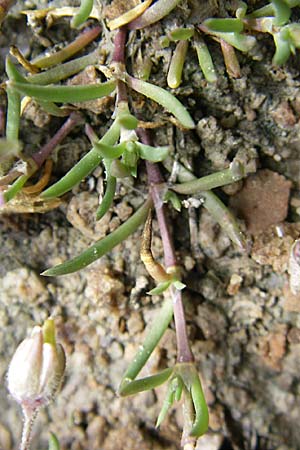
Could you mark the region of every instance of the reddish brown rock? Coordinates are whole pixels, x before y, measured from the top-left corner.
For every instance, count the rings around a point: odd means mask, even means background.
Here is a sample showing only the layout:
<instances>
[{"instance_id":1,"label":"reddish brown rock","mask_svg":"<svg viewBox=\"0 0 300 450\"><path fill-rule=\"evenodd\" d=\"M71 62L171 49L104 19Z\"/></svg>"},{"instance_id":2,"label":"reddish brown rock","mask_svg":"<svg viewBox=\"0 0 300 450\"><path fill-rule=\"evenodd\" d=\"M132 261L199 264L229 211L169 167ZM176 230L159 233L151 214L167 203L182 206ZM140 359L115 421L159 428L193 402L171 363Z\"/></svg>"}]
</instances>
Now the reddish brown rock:
<instances>
[{"instance_id":1,"label":"reddish brown rock","mask_svg":"<svg viewBox=\"0 0 300 450\"><path fill-rule=\"evenodd\" d=\"M281 370L281 361L285 354L286 344L286 337L287 331L286 326L281 324L282 325L278 325L277 329L263 337L259 343L259 347L262 359L267 366L274 370Z\"/></svg>"},{"instance_id":2,"label":"reddish brown rock","mask_svg":"<svg viewBox=\"0 0 300 450\"><path fill-rule=\"evenodd\" d=\"M248 177L245 182L242 190L230 198L230 205L236 212L238 216L245 220L249 232L255 234L266 229L271 225L284 221L287 215L289 198L291 186L291 182L282 176L275 172L266 169L259 171L255 174Z\"/></svg>"},{"instance_id":3,"label":"reddish brown rock","mask_svg":"<svg viewBox=\"0 0 300 450\"><path fill-rule=\"evenodd\" d=\"M296 123L296 118L293 111L291 107L287 101L283 101L270 113L276 124L283 128L293 127Z\"/></svg>"}]
</instances>

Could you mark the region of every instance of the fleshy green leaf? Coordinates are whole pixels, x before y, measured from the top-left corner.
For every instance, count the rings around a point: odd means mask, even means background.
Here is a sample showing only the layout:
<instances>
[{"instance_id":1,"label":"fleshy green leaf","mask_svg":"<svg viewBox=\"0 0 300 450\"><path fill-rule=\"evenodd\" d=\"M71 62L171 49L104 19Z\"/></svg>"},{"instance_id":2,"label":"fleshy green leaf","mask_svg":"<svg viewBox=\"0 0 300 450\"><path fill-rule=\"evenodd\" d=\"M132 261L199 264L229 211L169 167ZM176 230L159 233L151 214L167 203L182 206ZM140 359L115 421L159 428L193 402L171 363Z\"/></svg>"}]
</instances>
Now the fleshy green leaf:
<instances>
[{"instance_id":1,"label":"fleshy green leaf","mask_svg":"<svg viewBox=\"0 0 300 450\"><path fill-rule=\"evenodd\" d=\"M145 221L152 202L148 200L125 222L107 236L100 240L76 257L63 263L44 271L42 275L47 276L57 276L64 275L75 272L87 266L101 257L110 251L129 236Z\"/></svg>"},{"instance_id":2,"label":"fleshy green leaf","mask_svg":"<svg viewBox=\"0 0 300 450\"><path fill-rule=\"evenodd\" d=\"M172 373L172 368L168 368L154 375L140 379L131 381L124 379L119 389L119 394L122 396L126 396L136 394L136 393L148 390L153 389L167 381Z\"/></svg>"},{"instance_id":3,"label":"fleshy green leaf","mask_svg":"<svg viewBox=\"0 0 300 450\"><path fill-rule=\"evenodd\" d=\"M195 411L195 415L196 415L194 424L190 434L197 437L202 436L206 432L208 428L209 418L208 410L206 402L198 374L195 374L192 384L191 389L191 394Z\"/></svg>"},{"instance_id":4,"label":"fleshy green leaf","mask_svg":"<svg viewBox=\"0 0 300 450\"><path fill-rule=\"evenodd\" d=\"M129 130L133 130L137 128L138 124L138 121L136 117L129 113L126 112L118 114L118 120L120 124L120 125Z\"/></svg>"},{"instance_id":5,"label":"fleshy green leaf","mask_svg":"<svg viewBox=\"0 0 300 450\"><path fill-rule=\"evenodd\" d=\"M289 20L291 14L291 10L284 0L272 0L272 4L275 14L276 21L275 19L274 24L274 25L279 26L286 24Z\"/></svg>"},{"instance_id":6,"label":"fleshy green leaf","mask_svg":"<svg viewBox=\"0 0 300 450\"><path fill-rule=\"evenodd\" d=\"M175 280L173 283L174 287L178 290L183 290L186 286L185 284L178 280Z\"/></svg>"},{"instance_id":7,"label":"fleshy green leaf","mask_svg":"<svg viewBox=\"0 0 300 450\"><path fill-rule=\"evenodd\" d=\"M106 186L105 193L101 202L96 212L96 220L100 220L106 213L109 209L112 204L114 198L117 182L116 184L116 179L114 176L108 175L106 183Z\"/></svg>"},{"instance_id":8,"label":"fleshy green leaf","mask_svg":"<svg viewBox=\"0 0 300 450\"><path fill-rule=\"evenodd\" d=\"M101 157L109 159L114 159L118 158L123 154L126 149L126 143L124 142L120 144L114 146L110 145L106 145L100 142L99 142L95 144L94 143L94 147L101 155Z\"/></svg>"},{"instance_id":9,"label":"fleshy green leaf","mask_svg":"<svg viewBox=\"0 0 300 450\"><path fill-rule=\"evenodd\" d=\"M165 194L163 200L165 202L171 202L172 205L175 210L179 212L181 211L181 202L177 195L173 192L168 190Z\"/></svg>"},{"instance_id":10,"label":"fleshy green leaf","mask_svg":"<svg viewBox=\"0 0 300 450\"><path fill-rule=\"evenodd\" d=\"M187 40L194 36L194 29L192 28L177 28L168 33L168 37L172 40L174 41L181 40Z\"/></svg>"},{"instance_id":11,"label":"fleshy green leaf","mask_svg":"<svg viewBox=\"0 0 300 450\"><path fill-rule=\"evenodd\" d=\"M160 283L154 288L150 291L147 293L150 295L159 295L163 293L163 292L167 290L172 283L172 280L171 280L164 282Z\"/></svg>"},{"instance_id":12,"label":"fleshy green leaf","mask_svg":"<svg viewBox=\"0 0 300 450\"><path fill-rule=\"evenodd\" d=\"M284 64L289 58L291 54L291 48L290 44L287 40L283 38L281 32L279 32L273 34L274 41L276 49L272 62L273 64L279 66Z\"/></svg>"},{"instance_id":13,"label":"fleshy green leaf","mask_svg":"<svg viewBox=\"0 0 300 450\"><path fill-rule=\"evenodd\" d=\"M79 27L88 19L93 7L93 0L81 0L81 2L80 7L78 12L72 19L71 24L72 28L77 28Z\"/></svg>"},{"instance_id":14,"label":"fleshy green leaf","mask_svg":"<svg viewBox=\"0 0 300 450\"><path fill-rule=\"evenodd\" d=\"M147 160L151 162L158 162L162 161L167 157L169 152L169 146L154 147L140 143L141 142L136 142L136 146L137 146L139 150L139 154L141 158Z\"/></svg>"},{"instance_id":15,"label":"fleshy green leaf","mask_svg":"<svg viewBox=\"0 0 300 450\"><path fill-rule=\"evenodd\" d=\"M243 31L244 26L243 21L237 18L210 18L206 20L205 20L203 24L205 26L210 30L208 31L217 32L224 32L239 33Z\"/></svg>"},{"instance_id":16,"label":"fleshy green leaf","mask_svg":"<svg viewBox=\"0 0 300 450\"><path fill-rule=\"evenodd\" d=\"M212 83L217 81L217 77L213 62L208 48L206 44L203 39L199 36L198 35L194 41L194 43L197 54L199 65L203 73L205 78L208 82Z\"/></svg>"},{"instance_id":17,"label":"fleshy green leaf","mask_svg":"<svg viewBox=\"0 0 300 450\"><path fill-rule=\"evenodd\" d=\"M170 93L164 89L160 87L155 85L138 79L127 75L125 81L131 88L156 102L162 106L176 117L183 127L190 129L195 128L195 123L186 109L180 101Z\"/></svg>"},{"instance_id":18,"label":"fleshy green leaf","mask_svg":"<svg viewBox=\"0 0 300 450\"><path fill-rule=\"evenodd\" d=\"M257 42L256 41L255 37L241 34L237 33L232 33L228 32L226 33L220 32L214 32L213 34L221 38L237 49L243 52L247 52L251 50L255 44Z\"/></svg>"},{"instance_id":19,"label":"fleshy green leaf","mask_svg":"<svg viewBox=\"0 0 300 450\"><path fill-rule=\"evenodd\" d=\"M13 89L22 94L27 95L38 100L57 102L63 103L64 102L74 103L93 100L106 96L113 92L116 86L116 81L112 80L99 84L81 85L72 86L54 85L47 86L11 81L8 82L8 87Z\"/></svg>"},{"instance_id":20,"label":"fleshy green leaf","mask_svg":"<svg viewBox=\"0 0 300 450\"><path fill-rule=\"evenodd\" d=\"M49 441L48 446L48 450L60 450L60 445L58 439L54 433L50 433Z\"/></svg>"},{"instance_id":21,"label":"fleshy green leaf","mask_svg":"<svg viewBox=\"0 0 300 450\"><path fill-rule=\"evenodd\" d=\"M164 402L160 412L156 423L156 428L157 426L158 428L165 418L168 411L174 402L178 386L178 381L177 377L175 377L169 382L168 389Z\"/></svg>"}]
</instances>

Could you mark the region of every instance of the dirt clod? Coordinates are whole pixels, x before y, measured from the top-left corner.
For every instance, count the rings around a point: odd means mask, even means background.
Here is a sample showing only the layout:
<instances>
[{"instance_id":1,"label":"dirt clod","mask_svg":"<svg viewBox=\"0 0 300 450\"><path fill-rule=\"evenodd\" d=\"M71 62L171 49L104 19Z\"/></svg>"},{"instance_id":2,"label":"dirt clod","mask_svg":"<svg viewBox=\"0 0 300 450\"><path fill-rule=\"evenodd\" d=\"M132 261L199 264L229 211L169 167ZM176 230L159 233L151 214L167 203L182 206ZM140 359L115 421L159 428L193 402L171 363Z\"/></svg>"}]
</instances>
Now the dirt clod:
<instances>
[{"instance_id":1,"label":"dirt clod","mask_svg":"<svg viewBox=\"0 0 300 450\"><path fill-rule=\"evenodd\" d=\"M270 226L282 222L286 218L288 210L288 204L291 186L291 182L279 174L268 169L262 169L255 174L249 176L246 180L243 187L240 192L230 198L230 206L237 212L238 216L244 219L246 223L248 231L253 234L265 230Z\"/></svg>"}]
</instances>

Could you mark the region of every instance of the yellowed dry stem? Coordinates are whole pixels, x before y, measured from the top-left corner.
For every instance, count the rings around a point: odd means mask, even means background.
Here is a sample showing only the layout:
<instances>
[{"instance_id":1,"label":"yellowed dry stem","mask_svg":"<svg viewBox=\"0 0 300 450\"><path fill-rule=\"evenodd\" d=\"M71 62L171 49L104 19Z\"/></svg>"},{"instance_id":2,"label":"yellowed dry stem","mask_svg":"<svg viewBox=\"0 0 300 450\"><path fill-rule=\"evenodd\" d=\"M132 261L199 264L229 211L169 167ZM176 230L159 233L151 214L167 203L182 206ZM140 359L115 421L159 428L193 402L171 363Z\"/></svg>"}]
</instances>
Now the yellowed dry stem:
<instances>
[{"instance_id":1,"label":"yellowed dry stem","mask_svg":"<svg viewBox=\"0 0 300 450\"><path fill-rule=\"evenodd\" d=\"M152 1L153 0L145 0L144 2L139 4L133 8L126 12L120 16L107 22L107 25L110 30L114 30L129 23L138 17L151 5Z\"/></svg>"},{"instance_id":2,"label":"yellowed dry stem","mask_svg":"<svg viewBox=\"0 0 300 450\"><path fill-rule=\"evenodd\" d=\"M38 182L33 185L27 186L22 189L22 191L26 194L33 194L40 193L48 183L50 179L52 171L53 163L52 159L48 159L45 164L45 170L43 175L39 180Z\"/></svg>"},{"instance_id":3,"label":"yellowed dry stem","mask_svg":"<svg viewBox=\"0 0 300 450\"><path fill-rule=\"evenodd\" d=\"M29 73L34 74L39 73L39 69L33 64L32 64L27 60L16 46L11 46L10 49L10 54L16 58L17 60Z\"/></svg>"},{"instance_id":4,"label":"yellowed dry stem","mask_svg":"<svg viewBox=\"0 0 300 450\"><path fill-rule=\"evenodd\" d=\"M152 213L150 209L145 225L142 236L142 241L140 253L141 259L145 266L147 271L152 278L159 283L165 282L173 279L173 275L167 273L163 266L154 259L151 249L152 233Z\"/></svg>"}]
</instances>

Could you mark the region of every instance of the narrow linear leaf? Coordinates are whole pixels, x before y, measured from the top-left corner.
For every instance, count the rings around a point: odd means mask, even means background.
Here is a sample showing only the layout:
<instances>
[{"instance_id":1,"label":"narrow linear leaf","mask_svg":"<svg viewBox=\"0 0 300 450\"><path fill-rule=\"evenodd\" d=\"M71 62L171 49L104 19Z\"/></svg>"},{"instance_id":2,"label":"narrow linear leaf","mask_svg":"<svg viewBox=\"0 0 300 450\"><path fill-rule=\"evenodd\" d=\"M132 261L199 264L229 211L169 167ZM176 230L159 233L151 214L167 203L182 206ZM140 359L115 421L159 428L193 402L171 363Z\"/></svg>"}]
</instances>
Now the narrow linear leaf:
<instances>
[{"instance_id":1,"label":"narrow linear leaf","mask_svg":"<svg viewBox=\"0 0 300 450\"><path fill-rule=\"evenodd\" d=\"M6 135L7 139L13 141L17 141L19 137L19 132L21 109L21 98L20 93L11 87L7 86L7 104L6 131ZM10 80L24 81L24 77L20 74L8 56L6 59L6 72Z\"/></svg>"},{"instance_id":2,"label":"narrow linear leaf","mask_svg":"<svg viewBox=\"0 0 300 450\"><path fill-rule=\"evenodd\" d=\"M100 142L94 144L94 148L100 153L101 157L109 159L114 159L118 158L123 154L126 149L126 144L125 142L114 146L112 145L106 145Z\"/></svg>"},{"instance_id":3,"label":"narrow linear leaf","mask_svg":"<svg viewBox=\"0 0 300 450\"><path fill-rule=\"evenodd\" d=\"M156 374L151 376L136 380L132 381L126 383L126 380L124 380L118 392L122 396L127 396L135 394L144 391L152 389L164 383L169 378L172 373L172 368L168 368Z\"/></svg>"},{"instance_id":4,"label":"narrow linear leaf","mask_svg":"<svg viewBox=\"0 0 300 450\"><path fill-rule=\"evenodd\" d=\"M300 24L298 23L292 23L288 25L282 28L281 27L281 32L282 38L283 38L290 42L291 48L292 51L293 47L297 48L300 48Z\"/></svg>"},{"instance_id":5,"label":"narrow linear leaf","mask_svg":"<svg viewBox=\"0 0 300 450\"><path fill-rule=\"evenodd\" d=\"M228 169L223 170L191 181L175 185L171 188L177 193L190 195L192 194L199 193L199 191L204 191L209 190L232 183L238 181L244 177L245 175L244 167L238 162L233 162Z\"/></svg>"},{"instance_id":6,"label":"narrow linear leaf","mask_svg":"<svg viewBox=\"0 0 300 450\"><path fill-rule=\"evenodd\" d=\"M248 5L244 2L243 1L239 1L237 10L236 11L236 17L239 19L243 19L245 16L247 12Z\"/></svg>"},{"instance_id":7,"label":"narrow linear leaf","mask_svg":"<svg viewBox=\"0 0 300 450\"><path fill-rule=\"evenodd\" d=\"M176 29L171 31L168 35L169 38L174 41L181 40L187 40L194 36L194 28L178 28Z\"/></svg>"},{"instance_id":8,"label":"narrow linear leaf","mask_svg":"<svg viewBox=\"0 0 300 450\"><path fill-rule=\"evenodd\" d=\"M163 88L156 86L152 84L127 75L125 81L131 88L156 102L165 108L168 112L172 113L185 128L190 129L194 128L195 124L193 120L188 112L181 102L174 96Z\"/></svg>"},{"instance_id":9,"label":"narrow linear leaf","mask_svg":"<svg viewBox=\"0 0 300 450\"><path fill-rule=\"evenodd\" d=\"M167 15L179 4L180 0L159 0L149 8L139 17L131 22L128 27L132 30L141 29L154 23L160 20Z\"/></svg>"},{"instance_id":10,"label":"narrow linear leaf","mask_svg":"<svg viewBox=\"0 0 300 450\"><path fill-rule=\"evenodd\" d=\"M169 146L154 147L143 144L139 142L136 142L136 146L137 146L139 150L139 154L141 158L147 160L151 162L158 162L162 161L168 156L169 152Z\"/></svg>"},{"instance_id":11,"label":"narrow linear leaf","mask_svg":"<svg viewBox=\"0 0 300 450\"><path fill-rule=\"evenodd\" d=\"M217 81L217 77L211 55L207 46L203 39L199 36L198 35L194 41L194 43L197 54L199 65L202 71L205 78L208 82L212 83Z\"/></svg>"},{"instance_id":12,"label":"narrow linear leaf","mask_svg":"<svg viewBox=\"0 0 300 450\"><path fill-rule=\"evenodd\" d=\"M44 101L38 100L40 101L36 101L39 106L46 112L51 115L58 117L65 117L70 115L70 109L68 108L60 107L56 105L56 104L52 102ZM26 96L26 100L27 99L31 100L30 97ZM23 101L25 97L21 100Z\"/></svg>"},{"instance_id":13,"label":"narrow linear leaf","mask_svg":"<svg viewBox=\"0 0 300 450\"><path fill-rule=\"evenodd\" d=\"M239 226L235 217L230 211L216 195L211 191L201 191L200 194L204 201L203 205L224 230L227 234L231 240L241 251L245 251L247 248L247 244L246 239Z\"/></svg>"},{"instance_id":14,"label":"narrow linear leaf","mask_svg":"<svg viewBox=\"0 0 300 450\"><path fill-rule=\"evenodd\" d=\"M243 52L247 52L251 50L254 46L256 42L256 37L247 35L241 33L233 32L219 32L210 30L206 26L201 24L199 28L202 32L207 33L220 38L227 42L234 47L239 50Z\"/></svg>"},{"instance_id":15,"label":"narrow linear leaf","mask_svg":"<svg viewBox=\"0 0 300 450\"><path fill-rule=\"evenodd\" d=\"M51 186L47 189L41 194L41 198L52 198L59 197L69 191L82 180L92 172L93 172L102 160L102 155L93 148L64 176L56 183Z\"/></svg>"},{"instance_id":16,"label":"narrow linear leaf","mask_svg":"<svg viewBox=\"0 0 300 450\"><path fill-rule=\"evenodd\" d=\"M42 275L47 276L58 276L72 273L84 268L110 251L129 236L145 221L152 203L150 199L148 199L128 220L107 236L97 242L78 256L62 264L60 264L43 272Z\"/></svg>"},{"instance_id":17,"label":"narrow linear leaf","mask_svg":"<svg viewBox=\"0 0 300 450\"><path fill-rule=\"evenodd\" d=\"M93 6L93 0L81 0L81 2L79 10L77 14L72 18L71 25L72 28L77 28L81 26L89 17L90 13L92 12Z\"/></svg>"},{"instance_id":18,"label":"narrow linear leaf","mask_svg":"<svg viewBox=\"0 0 300 450\"><path fill-rule=\"evenodd\" d=\"M237 33L233 33L227 32L228 33L218 32L214 32L213 34L219 37L237 49L243 52L247 52L251 50L254 46L256 42L256 38L255 37Z\"/></svg>"},{"instance_id":19,"label":"narrow linear leaf","mask_svg":"<svg viewBox=\"0 0 300 450\"><path fill-rule=\"evenodd\" d=\"M41 194L41 198L49 198L58 197L62 195L70 190L77 184L94 170L99 164L102 159L101 153L94 147L67 173L67 174L56 183L47 189ZM106 145L113 145L119 138L120 133L120 129L119 124L115 121L110 128L102 138L100 142Z\"/></svg>"},{"instance_id":20,"label":"narrow linear leaf","mask_svg":"<svg viewBox=\"0 0 300 450\"><path fill-rule=\"evenodd\" d=\"M164 196L163 199L164 203L170 202L175 210L179 212L181 211L181 202L177 195L172 191L167 191Z\"/></svg>"},{"instance_id":21,"label":"narrow linear leaf","mask_svg":"<svg viewBox=\"0 0 300 450\"><path fill-rule=\"evenodd\" d=\"M204 200L203 207L208 211L224 230L232 241L240 250L245 251L247 248L247 243L246 239L244 235L241 231L235 218L229 210L217 196L213 192L209 190L210 191L200 191L199 194ZM187 169L181 164L177 162L177 166L178 176L179 181L189 181L196 180L196 177ZM169 172L173 171L172 170L173 163L170 164L170 161L164 160L164 165Z\"/></svg>"},{"instance_id":22,"label":"narrow linear leaf","mask_svg":"<svg viewBox=\"0 0 300 450\"><path fill-rule=\"evenodd\" d=\"M126 384L126 382L134 380L146 363L153 351L155 349L166 330L173 317L173 301L171 297L167 297L164 302L163 305L159 311L159 320L154 319L149 328L147 326L147 332L145 340L141 346L140 345L133 359L125 373L122 379L121 387L124 381Z\"/></svg>"},{"instance_id":23,"label":"narrow linear leaf","mask_svg":"<svg viewBox=\"0 0 300 450\"><path fill-rule=\"evenodd\" d=\"M160 412L156 423L156 427L158 428L161 424L165 418L168 411L174 402L176 394L178 384L177 377L171 380L168 385L168 388L166 396L164 400L163 405Z\"/></svg>"},{"instance_id":24,"label":"narrow linear leaf","mask_svg":"<svg viewBox=\"0 0 300 450\"><path fill-rule=\"evenodd\" d=\"M198 376L195 376L191 388L191 394L195 411L195 421L191 430L190 435L198 437L203 435L207 431L209 422L209 416L208 409L203 392L200 380Z\"/></svg>"},{"instance_id":25,"label":"narrow linear leaf","mask_svg":"<svg viewBox=\"0 0 300 450\"><path fill-rule=\"evenodd\" d=\"M183 290L186 286L185 284L178 280L175 280L173 283L174 287L178 290Z\"/></svg>"},{"instance_id":26,"label":"narrow linear leaf","mask_svg":"<svg viewBox=\"0 0 300 450\"><path fill-rule=\"evenodd\" d=\"M21 98L20 94L13 89L9 87L7 89L7 104L8 104L7 108L6 129L6 135L7 139L13 141L17 141L19 137L20 114L21 110Z\"/></svg>"},{"instance_id":27,"label":"narrow linear leaf","mask_svg":"<svg viewBox=\"0 0 300 450\"><path fill-rule=\"evenodd\" d=\"M285 64L286 62L289 58L291 54L291 47L289 41L285 40L282 36L281 32L273 33L273 37L276 49L275 53L273 57L272 62L274 65L279 66Z\"/></svg>"},{"instance_id":28,"label":"narrow linear leaf","mask_svg":"<svg viewBox=\"0 0 300 450\"><path fill-rule=\"evenodd\" d=\"M122 126L128 130L133 130L137 128L138 124L138 119L134 116L128 112L122 112L117 114L117 117L120 124Z\"/></svg>"},{"instance_id":29,"label":"narrow linear leaf","mask_svg":"<svg viewBox=\"0 0 300 450\"><path fill-rule=\"evenodd\" d=\"M65 63L52 68L40 73L32 75L27 77L27 81L33 84L47 85L55 83L68 78L73 75L79 72L89 65L95 65L99 60L99 49L96 49L95 51L89 54L72 60Z\"/></svg>"},{"instance_id":30,"label":"narrow linear leaf","mask_svg":"<svg viewBox=\"0 0 300 450\"><path fill-rule=\"evenodd\" d=\"M60 445L58 439L54 433L50 433L48 448L48 450L60 450Z\"/></svg>"},{"instance_id":31,"label":"narrow linear leaf","mask_svg":"<svg viewBox=\"0 0 300 450\"><path fill-rule=\"evenodd\" d=\"M285 24L289 21L291 14L291 10L284 0L272 0L272 4L275 14L276 19L274 24L277 26L281 26Z\"/></svg>"},{"instance_id":32,"label":"narrow linear leaf","mask_svg":"<svg viewBox=\"0 0 300 450\"><path fill-rule=\"evenodd\" d=\"M18 82L25 83L27 82L25 77L21 74L13 63L10 57L8 56L6 59L6 67L5 65L6 72L10 80L13 80Z\"/></svg>"},{"instance_id":33,"label":"narrow linear leaf","mask_svg":"<svg viewBox=\"0 0 300 450\"><path fill-rule=\"evenodd\" d=\"M29 179L30 175L24 175L26 174L22 175L14 181L14 182L10 187L4 194L4 198L6 202L8 202L14 198L20 191L27 181Z\"/></svg>"},{"instance_id":34,"label":"narrow linear leaf","mask_svg":"<svg viewBox=\"0 0 300 450\"><path fill-rule=\"evenodd\" d=\"M45 56L40 56L30 61L33 65L39 68L48 68L55 65L60 64L77 53L86 46L92 41L100 34L101 29L100 25L93 28L89 28L84 31L72 42L68 45L62 49L52 54Z\"/></svg>"},{"instance_id":35,"label":"narrow linear leaf","mask_svg":"<svg viewBox=\"0 0 300 450\"><path fill-rule=\"evenodd\" d=\"M180 401L182 394L184 386L184 384L182 378L178 377L177 378L177 386L175 394L175 399L177 402Z\"/></svg>"},{"instance_id":36,"label":"narrow linear leaf","mask_svg":"<svg viewBox=\"0 0 300 450\"><path fill-rule=\"evenodd\" d=\"M117 182L116 181L116 177L110 175L107 177L105 193L101 202L96 212L96 220L100 220L106 213L109 209L112 204L114 197L116 189Z\"/></svg>"},{"instance_id":37,"label":"narrow linear leaf","mask_svg":"<svg viewBox=\"0 0 300 450\"><path fill-rule=\"evenodd\" d=\"M181 84L183 68L188 47L188 41L184 40L180 40L177 44L173 54L171 60L167 76L167 82L169 87L176 88Z\"/></svg>"},{"instance_id":38,"label":"narrow linear leaf","mask_svg":"<svg viewBox=\"0 0 300 450\"><path fill-rule=\"evenodd\" d=\"M172 280L171 280L164 282L160 283L154 288L147 293L150 295L159 295L161 294L168 289L172 282Z\"/></svg>"},{"instance_id":39,"label":"narrow linear leaf","mask_svg":"<svg viewBox=\"0 0 300 450\"><path fill-rule=\"evenodd\" d=\"M242 20L241 20L237 18L208 18L210 19L206 19L203 23L210 31L217 32L235 32L239 33L243 31L244 26Z\"/></svg>"},{"instance_id":40,"label":"narrow linear leaf","mask_svg":"<svg viewBox=\"0 0 300 450\"><path fill-rule=\"evenodd\" d=\"M49 86L28 84L12 81L7 82L8 87L13 89L22 94L27 95L38 100L57 102L63 103L65 102L74 103L93 100L106 96L113 92L116 86L114 79L100 84L84 85L71 86L53 85Z\"/></svg>"}]
</instances>

